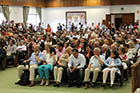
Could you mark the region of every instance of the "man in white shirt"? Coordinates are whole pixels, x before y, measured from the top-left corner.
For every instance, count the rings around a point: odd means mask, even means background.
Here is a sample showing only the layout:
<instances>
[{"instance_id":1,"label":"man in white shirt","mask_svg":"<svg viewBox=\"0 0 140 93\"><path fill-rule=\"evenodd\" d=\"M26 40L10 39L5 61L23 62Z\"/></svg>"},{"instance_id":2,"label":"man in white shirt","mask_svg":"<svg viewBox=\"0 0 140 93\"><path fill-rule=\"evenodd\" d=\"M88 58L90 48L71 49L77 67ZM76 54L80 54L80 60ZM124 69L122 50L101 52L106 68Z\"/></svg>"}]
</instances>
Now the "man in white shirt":
<instances>
[{"instance_id":1,"label":"man in white shirt","mask_svg":"<svg viewBox=\"0 0 140 93\"><path fill-rule=\"evenodd\" d=\"M88 25L86 21L85 24L83 26L84 31L87 30L88 30Z\"/></svg>"},{"instance_id":2,"label":"man in white shirt","mask_svg":"<svg viewBox=\"0 0 140 93\"><path fill-rule=\"evenodd\" d=\"M25 45L23 40L22 39L19 45L18 44L17 50L18 52L25 51L27 50L26 45Z\"/></svg>"},{"instance_id":3,"label":"man in white shirt","mask_svg":"<svg viewBox=\"0 0 140 93\"><path fill-rule=\"evenodd\" d=\"M73 53L70 57L68 65L68 67L67 71L69 80L69 87L72 87L73 86L73 82L76 77L77 81L77 86L78 88L81 87L81 83L83 75L83 68L85 67L86 61L85 56L82 54L78 53L78 50L77 49L73 49Z\"/></svg>"},{"instance_id":4,"label":"man in white shirt","mask_svg":"<svg viewBox=\"0 0 140 93\"><path fill-rule=\"evenodd\" d=\"M80 31L82 26L81 23L82 22L80 22L77 27L77 30Z\"/></svg>"},{"instance_id":5,"label":"man in white shirt","mask_svg":"<svg viewBox=\"0 0 140 93\"><path fill-rule=\"evenodd\" d=\"M96 27L95 26L93 22L91 28L92 31L95 30Z\"/></svg>"}]
</instances>

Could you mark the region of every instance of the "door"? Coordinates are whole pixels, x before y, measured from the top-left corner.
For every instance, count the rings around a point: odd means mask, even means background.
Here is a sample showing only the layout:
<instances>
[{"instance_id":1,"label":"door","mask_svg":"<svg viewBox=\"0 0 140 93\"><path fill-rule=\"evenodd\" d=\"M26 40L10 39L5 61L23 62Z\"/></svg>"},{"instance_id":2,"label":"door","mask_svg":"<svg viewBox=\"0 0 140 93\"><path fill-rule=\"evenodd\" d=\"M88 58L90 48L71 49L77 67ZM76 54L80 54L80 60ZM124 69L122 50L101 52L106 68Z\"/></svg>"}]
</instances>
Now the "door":
<instances>
[{"instance_id":1,"label":"door","mask_svg":"<svg viewBox=\"0 0 140 93\"><path fill-rule=\"evenodd\" d=\"M119 29L122 23L122 18L115 18L115 22L116 30L120 30Z\"/></svg>"},{"instance_id":2,"label":"door","mask_svg":"<svg viewBox=\"0 0 140 93\"><path fill-rule=\"evenodd\" d=\"M111 15L106 15L106 19L105 23L108 28L111 29Z\"/></svg>"},{"instance_id":3,"label":"door","mask_svg":"<svg viewBox=\"0 0 140 93\"><path fill-rule=\"evenodd\" d=\"M134 14L133 13L131 14L123 14L123 18L122 22L127 25L132 24L134 24Z\"/></svg>"}]
</instances>

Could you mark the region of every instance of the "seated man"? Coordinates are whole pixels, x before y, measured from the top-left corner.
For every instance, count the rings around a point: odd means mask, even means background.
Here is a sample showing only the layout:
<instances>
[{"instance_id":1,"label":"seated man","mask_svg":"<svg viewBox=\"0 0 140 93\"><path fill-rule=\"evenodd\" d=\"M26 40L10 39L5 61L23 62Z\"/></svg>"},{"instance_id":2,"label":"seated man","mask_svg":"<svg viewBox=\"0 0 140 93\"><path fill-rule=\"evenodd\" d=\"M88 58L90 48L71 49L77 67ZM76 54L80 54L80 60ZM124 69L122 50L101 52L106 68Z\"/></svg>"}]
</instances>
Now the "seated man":
<instances>
[{"instance_id":1,"label":"seated man","mask_svg":"<svg viewBox=\"0 0 140 93\"><path fill-rule=\"evenodd\" d=\"M27 51L26 45L25 44L23 40L22 39L19 43L18 48L17 46L17 50L18 52Z\"/></svg>"},{"instance_id":2,"label":"seated man","mask_svg":"<svg viewBox=\"0 0 140 93\"><path fill-rule=\"evenodd\" d=\"M34 51L29 59L24 61L24 63L28 63L29 61L30 69L29 67L30 74L29 79L31 82L29 86L32 87L34 84L35 71L38 67L38 63L39 64L42 62L40 61L44 61L44 57L43 53L40 52L39 46L35 46L34 49ZM17 69L18 69L18 77L20 81L21 75L22 75L24 70L29 69L27 67L23 65L19 65ZM17 84L20 82L15 83Z\"/></svg>"},{"instance_id":3,"label":"seated man","mask_svg":"<svg viewBox=\"0 0 140 93\"><path fill-rule=\"evenodd\" d=\"M11 39L10 41L9 39L9 44L6 50L7 54L7 64L10 60L10 63L12 59L13 60L12 63L14 61L17 47L15 44L15 41Z\"/></svg>"},{"instance_id":4,"label":"seated man","mask_svg":"<svg viewBox=\"0 0 140 93\"><path fill-rule=\"evenodd\" d=\"M19 43L18 47L17 45L17 59L18 57L16 65L17 64L22 64L23 60L27 57L24 56L26 56L27 48L25 43L24 40L21 40Z\"/></svg>"},{"instance_id":5,"label":"seated man","mask_svg":"<svg viewBox=\"0 0 140 93\"><path fill-rule=\"evenodd\" d=\"M77 49L73 49L73 53L70 57L68 65L67 74L68 72L69 83L69 87L72 87L73 86L73 82L76 77L77 80L77 87L81 87L81 82L83 75L83 68L85 67L86 61L86 60L83 54L78 53L78 50Z\"/></svg>"},{"instance_id":6,"label":"seated man","mask_svg":"<svg viewBox=\"0 0 140 93\"><path fill-rule=\"evenodd\" d=\"M104 63L103 64L104 60L104 58L101 54L100 56L100 49L98 48L94 48L94 52L93 50L94 54L95 55L90 58L90 61L87 69L85 69L85 74L84 81L86 82L85 87L86 90L88 88L88 84L90 79L89 80L90 72L93 72L93 75L92 84L91 84L93 88L95 85L95 83L98 76L99 71L101 71L101 67Z\"/></svg>"},{"instance_id":7,"label":"seated man","mask_svg":"<svg viewBox=\"0 0 140 93\"><path fill-rule=\"evenodd\" d=\"M0 46L0 65L3 70L5 69L6 63L4 60L6 55L6 53L5 49L2 49L4 48Z\"/></svg>"}]
</instances>

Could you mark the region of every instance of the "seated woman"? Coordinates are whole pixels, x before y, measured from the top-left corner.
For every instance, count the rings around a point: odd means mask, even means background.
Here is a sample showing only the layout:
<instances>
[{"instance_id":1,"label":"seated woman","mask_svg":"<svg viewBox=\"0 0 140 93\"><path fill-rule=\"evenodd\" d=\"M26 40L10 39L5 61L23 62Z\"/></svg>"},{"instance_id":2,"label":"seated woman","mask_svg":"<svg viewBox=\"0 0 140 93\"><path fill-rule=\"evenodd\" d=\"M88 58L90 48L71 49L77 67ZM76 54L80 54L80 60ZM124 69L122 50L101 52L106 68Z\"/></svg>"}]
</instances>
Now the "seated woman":
<instances>
[{"instance_id":1,"label":"seated woman","mask_svg":"<svg viewBox=\"0 0 140 93\"><path fill-rule=\"evenodd\" d=\"M57 58L55 50L53 47L51 47L48 54L45 55L45 62L42 63L44 64L40 66L39 65L38 70L41 80L40 86L41 84L41 86L44 85L44 84L46 79L46 84L45 85L48 86L49 84L49 70L53 71L51 70L53 70L53 66L56 62Z\"/></svg>"},{"instance_id":2,"label":"seated woman","mask_svg":"<svg viewBox=\"0 0 140 93\"><path fill-rule=\"evenodd\" d=\"M128 52L126 54L129 60L132 60L136 53L135 45L133 41L129 41L128 43L129 47ZM133 64L132 62L131 64Z\"/></svg>"},{"instance_id":3,"label":"seated woman","mask_svg":"<svg viewBox=\"0 0 140 93\"><path fill-rule=\"evenodd\" d=\"M60 58L58 62L58 66L55 66L54 69L54 77L56 84L53 86L59 87L59 85L60 85L63 73L63 72L67 67L67 63L68 65L69 58L71 54L72 48L70 47L68 47L65 52L65 54L63 54Z\"/></svg>"},{"instance_id":4,"label":"seated woman","mask_svg":"<svg viewBox=\"0 0 140 93\"><path fill-rule=\"evenodd\" d=\"M43 54L45 55L49 54L50 48L53 46L49 43L46 43L45 47L45 51L44 49Z\"/></svg>"},{"instance_id":5,"label":"seated woman","mask_svg":"<svg viewBox=\"0 0 140 93\"><path fill-rule=\"evenodd\" d=\"M116 73L121 74L120 69L117 67L122 65L120 64L122 63L116 50L112 50L111 53L110 57L103 63L108 67L104 69L103 72L103 86L105 87L106 86L106 82L108 74L109 71L110 73L110 75L111 79L110 77L111 82L111 86L112 88L114 83L115 77L115 73L118 72Z\"/></svg>"},{"instance_id":6,"label":"seated woman","mask_svg":"<svg viewBox=\"0 0 140 93\"><path fill-rule=\"evenodd\" d=\"M128 59L128 58L125 53L125 48L122 46L120 46L118 51L119 55L120 58L122 62L123 68L125 71L128 67L127 65Z\"/></svg>"}]
</instances>

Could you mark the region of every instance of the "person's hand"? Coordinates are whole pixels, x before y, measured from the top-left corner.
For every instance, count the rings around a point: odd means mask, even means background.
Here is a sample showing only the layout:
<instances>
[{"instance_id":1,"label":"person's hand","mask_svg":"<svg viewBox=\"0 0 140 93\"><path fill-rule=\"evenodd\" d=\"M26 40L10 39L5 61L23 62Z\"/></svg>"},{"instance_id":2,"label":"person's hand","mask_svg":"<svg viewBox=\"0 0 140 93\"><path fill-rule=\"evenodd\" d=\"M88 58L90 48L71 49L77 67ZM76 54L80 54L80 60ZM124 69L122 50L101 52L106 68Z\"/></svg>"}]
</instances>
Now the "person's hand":
<instances>
[{"instance_id":1,"label":"person's hand","mask_svg":"<svg viewBox=\"0 0 140 93\"><path fill-rule=\"evenodd\" d=\"M91 67L89 65L88 67L89 71Z\"/></svg>"},{"instance_id":2,"label":"person's hand","mask_svg":"<svg viewBox=\"0 0 140 93\"><path fill-rule=\"evenodd\" d=\"M70 70L71 74L73 71L71 67Z\"/></svg>"},{"instance_id":3,"label":"person's hand","mask_svg":"<svg viewBox=\"0 0 140 93\"><path fill-rule=\"evenodd\" d=\"M24 63L27 63L27 60L24 60Z\"/></svg>"},{"instance_id":4,"label":"person's hand","mask_svg":"<svg viewBox=\"0 0 140 93\"><path fill-rule=\"evenodd\" d=\"M99 58L99 56L97 55L93 55L97 58Z\"/></svg>"},{"instance_id":5,"label":"person's hand","mask_svg":"<svg viewBox=\"0 0 140 93\"><path fill-rule=\"evenodd\" d=\"M62 64L60 64L60 66L65 66Z\"/></svg>"},{"instance_id":6,"label":"person's hand","mask_svg":"<svg viewBox=\"0 0 140 93\"><path fill-rule=\"evenodd\" d=\"M35 52L35 56L38 56L39 52L37 52L39 51Z\"/></svg>"},{"instance_id":7,"label":"person's hand","mask_svg":"<svg viewBox=\"0 0 140 93\"><path fill-rule=\"evenodd\" d=\"M99 56L95 55L93 56L97 57Z\"/></svg>"},{"instance_id":8,"label":"person's hand","mask_svg":"<svg viewBox=\"0 0 140 93\"><path fill-rule=\"evenodd\" d=\"M54 56L54 52L52 52L52 56Z\"/></svg>"},{"instance_id":9,"label":"person's hand","mask_svg":"<svg viewBox=\"0 0 140 93\"><path fill-rule=\"evenodd\" d=\"M43 65L46 65L48 63L44 62Z\"/></svg>"},{"instance_id":10,"label":"person's hand","mask_svg":"<svg viewBox=\"0 0 140 93\"><path fill-rule=\"evenodd\" d=\"M77 68L77 67L73 67L73 71L78 69Z\"/></svg>"},{"instance_id":11,"label":"person's hand","mask_svg":"<svg viewBox=\"0 0 140 93\"><path fill-rule=\"evenodd\" d=\"M109 68L113 68L115 66L109 66Z\"/></svg>"}]
</instances>

